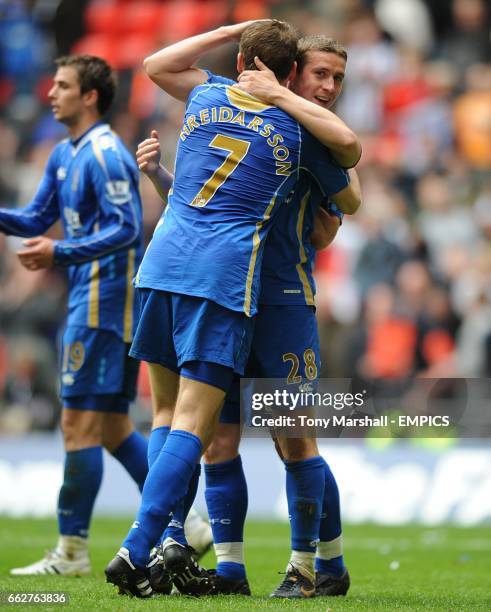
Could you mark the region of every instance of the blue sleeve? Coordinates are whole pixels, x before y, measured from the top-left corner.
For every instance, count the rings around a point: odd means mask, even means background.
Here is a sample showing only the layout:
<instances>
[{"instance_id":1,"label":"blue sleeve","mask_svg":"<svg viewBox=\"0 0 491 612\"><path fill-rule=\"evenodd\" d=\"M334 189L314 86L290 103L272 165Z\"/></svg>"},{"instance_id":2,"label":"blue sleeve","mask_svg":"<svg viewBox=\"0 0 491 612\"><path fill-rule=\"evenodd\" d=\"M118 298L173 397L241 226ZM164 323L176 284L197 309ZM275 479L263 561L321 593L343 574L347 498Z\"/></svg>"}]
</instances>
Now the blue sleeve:
<instances>
[{"instance_id":1,"label":"blue sleeve","mask_svg":"<svg viewBox=\"0 0 491 612\"><path fill-rule=\"evenodd\" d=\"M92 142L93 154L87 169L98 206L97 229L88 236L55 242L55 264L64 266L90 261L124 248L128 248L140 239L141 231L141 208L138 190L137 180L125 160L117 142L111 137Z\"/></svg>"},{"instance_id":2,"label":"blue sleeve","mask_svg":"<svg viewBox=\"0 0 491 612\"><path fill-rule=\"evenodd\" d=\"M335 203L329 200L324 200L324 201L321 205L321 207L325 209L331 216L336 216L339 218L340 224L341 225L344 217L344 213L339 209Z\"/></svg>"},{"instance_id":3,"label":"blue sleeve","mask_svg":"<svg viewBox=\"0 0 491 612\"><path fill-rule=\"evenodd\" d=\"M309 171L316 181L321 191L324 196L330 196L337 193L349 185L350 181L348 172L337 163L331 155L328 149L319 142L306 130L301 129L302 138L300 160L300 166Z\"/></svg>"},{"instance_id":4,"label":"blue sleeve","mask_svg":"<svg viewBox=\"0 0 491 612\"><path fill-rule=\"evenodd\" d=\"M6 209L0 208L0 229L3 233L17 236L32 237L43 234L59 217L59 210L56 189L56 148L50 156L42 179L35 196L31 202L26 206L20 209Z\"/></svg>"},{"instance_id":5,"label":"blue sleeve","mask_svg":"<svg viewBox=\"0 0 491 612\"><path fill-rule=\"evenodd\" d=\"M186 111L190 102L196 94L201 87L202 89L204 85L205 86L220 84L231 85L236 85L237 82L228 78L217 75L204 68L204 71L207 75L207 80L193 88L189 94L186 103Z\"/></svg>"},{"instance_id":6,"label":"blue sleeve","mask_svg":"<svg viewBox=\"0 0 491 612\"><path fill-rule=\"evenodd\" d=\"M207 78L206 84L216 84L235 85L238 83L237 82L231 79L217 75L206 69L204 71L208 76L208 80Z\"/></svg>"}]
</instances>

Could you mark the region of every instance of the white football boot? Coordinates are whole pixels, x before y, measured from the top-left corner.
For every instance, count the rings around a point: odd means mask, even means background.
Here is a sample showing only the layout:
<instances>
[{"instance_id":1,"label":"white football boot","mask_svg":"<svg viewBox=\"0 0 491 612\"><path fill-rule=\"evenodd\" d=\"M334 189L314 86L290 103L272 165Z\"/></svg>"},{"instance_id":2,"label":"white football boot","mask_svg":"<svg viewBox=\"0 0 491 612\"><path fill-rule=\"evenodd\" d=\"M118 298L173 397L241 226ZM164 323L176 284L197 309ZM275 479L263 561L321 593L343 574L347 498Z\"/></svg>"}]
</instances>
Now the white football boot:
<instances>
[{"instance_id":1,"label":"white football boot","mask_svg":"<svg viewBox=\"0 0 491 612\"><path fill-rule=\"evenodd\" d=\"M60 536L56 549L47 552L45 556L40 560L28 566L10 569L10 574L15 576L30 575L52 575L83 576L91 573L91 566L88 554L87 539L76 536Z\"/></svg>"}]
</instances>

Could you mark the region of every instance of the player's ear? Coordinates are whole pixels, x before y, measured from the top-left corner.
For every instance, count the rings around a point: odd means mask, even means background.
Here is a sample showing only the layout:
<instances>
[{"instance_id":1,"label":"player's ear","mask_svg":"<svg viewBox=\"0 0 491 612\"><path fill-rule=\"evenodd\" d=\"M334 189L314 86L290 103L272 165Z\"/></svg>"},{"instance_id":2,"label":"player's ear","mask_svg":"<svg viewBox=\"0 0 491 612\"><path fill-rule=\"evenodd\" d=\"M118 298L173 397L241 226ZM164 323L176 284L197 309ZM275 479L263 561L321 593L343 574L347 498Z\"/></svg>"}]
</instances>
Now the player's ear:
<instances>
[{"instance_id":1,"label":"player's ear","mask_svg":"<svg viewBox=\"0 0 491 612\"><path fill-rule=\"evenodd\" d=\"M98 98L99 95L97 89L93 89L89 91L84 93L82 97L87 107L95 107L97 106Z\"/></svg>"},{"instance_id":2,"label":"player's ear","mask_svg":"<svg viewBox=\"0 0 491 612\"><path fill-rule=\"evenodd\" d=\"M287 78L287 83L292 83L295 79L297 72L297 63L296 60L293 64L292 68Z\"/></svg>"},{"instance_id":3,"label":"player's ear","mask_svg":"<svg viewBox=\"0 0 491 612\"><path fill-rule=\"evenodd\" d=\"M242 53L240 51L237 56L237 70L238 74L241 74L244 70L244 58Z\"/></svg>"}]
</instances>

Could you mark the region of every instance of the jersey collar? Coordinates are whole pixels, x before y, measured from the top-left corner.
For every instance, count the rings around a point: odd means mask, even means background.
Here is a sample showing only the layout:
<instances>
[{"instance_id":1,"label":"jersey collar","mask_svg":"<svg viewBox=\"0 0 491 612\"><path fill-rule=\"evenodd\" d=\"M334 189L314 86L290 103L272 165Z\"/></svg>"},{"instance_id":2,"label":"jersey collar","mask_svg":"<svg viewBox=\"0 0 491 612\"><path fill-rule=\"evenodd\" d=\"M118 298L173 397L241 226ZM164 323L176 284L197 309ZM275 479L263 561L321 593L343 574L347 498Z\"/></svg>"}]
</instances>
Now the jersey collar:
<instances>
[{"instance_id":1,"label":"jersey collar","mask_svg":"<svg viewBox=\"0 0 491 612\"><path fill-rule=\"evenodd\" d=\"M88 141L98 137L98 135L105 132L109 129L109 125L100 121L99 121L94 124L83 134L76 139L70 141L72 146L72 155L75 156L78 152Z\"/></svg>"}]
</instances>

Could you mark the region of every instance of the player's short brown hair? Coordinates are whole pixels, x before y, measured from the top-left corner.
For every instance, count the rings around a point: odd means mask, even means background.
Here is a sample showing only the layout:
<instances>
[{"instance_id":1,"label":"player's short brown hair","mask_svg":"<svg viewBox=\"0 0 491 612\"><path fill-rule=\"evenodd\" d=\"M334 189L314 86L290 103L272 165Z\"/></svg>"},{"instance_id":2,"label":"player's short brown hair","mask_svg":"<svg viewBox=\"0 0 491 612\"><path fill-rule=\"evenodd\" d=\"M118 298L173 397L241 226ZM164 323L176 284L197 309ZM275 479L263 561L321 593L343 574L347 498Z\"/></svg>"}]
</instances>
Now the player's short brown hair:
<instances>
[{"instance_id":1,"label":"player's short brown hair","mask_svg":"<svg viewBox=\"0 0 491 612\"><path fill-rule=\"evenodd\" d=\"M276 20L254 22L243 33L240 40L240 51L244 58L244 66L246 70L257 69L254 60L255 55L273 71L275 75L280 81L287 78L293 66L296 57L299 32L289 23Z\"/></svg>"},{"instance_id":2,"label":"player's short brown hair","mask_svg":"<svg viewBox=\"0 0 491 612\"><path fill-rule=\"evenodd\" d=\"M110 107L114 98L116 87L116 78L109 64L103 59L97 56L85 55L67 55L56 59L56 66L61 67L69 66L74 68L77 71L82 95L94 89L98 92L97 108L102 117Z\"/></svg>"},{"instance_id":3,"label":"player's short brown hair","mask_svg":"<svg viewBox=\"0 0 491 612\"><path fill-rule=\"evenodd\" d=\"M298 73L301 73L307 61L307 53L316 51L335 54L341 57L346 61L348 56L346 48L334 39L324 35L309 35L301 38L298 42L297 55L296 57Z\"/></svg>"}]
</instances>

